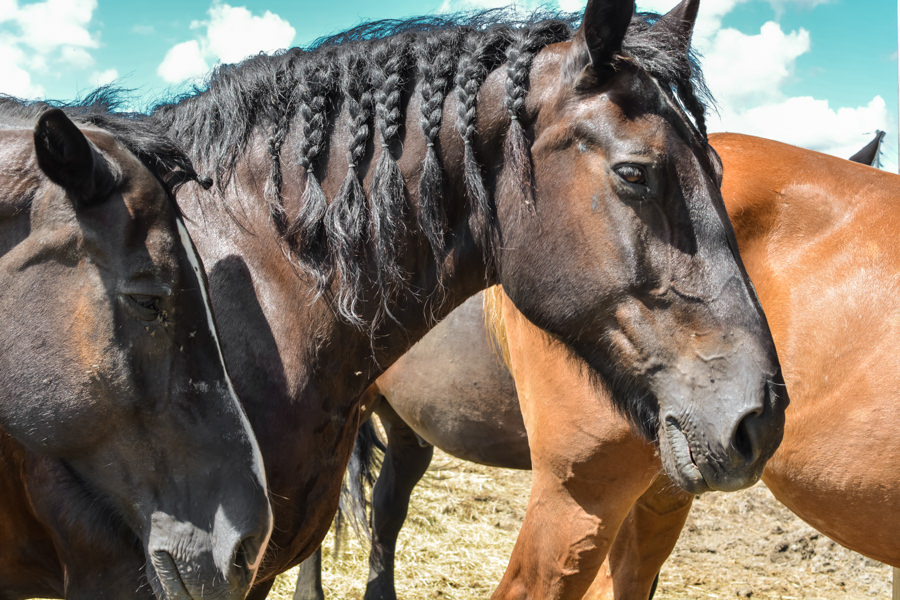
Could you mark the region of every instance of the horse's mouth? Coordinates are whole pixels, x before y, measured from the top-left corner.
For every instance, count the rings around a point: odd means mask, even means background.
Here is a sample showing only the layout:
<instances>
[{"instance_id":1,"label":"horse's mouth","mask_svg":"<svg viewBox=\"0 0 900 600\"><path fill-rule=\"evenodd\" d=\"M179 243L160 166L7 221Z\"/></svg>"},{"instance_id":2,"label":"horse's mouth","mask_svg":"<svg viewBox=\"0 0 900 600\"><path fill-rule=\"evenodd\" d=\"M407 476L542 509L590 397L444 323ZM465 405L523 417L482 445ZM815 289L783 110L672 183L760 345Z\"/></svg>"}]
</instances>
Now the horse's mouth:
<instances>
[{"instance_id":1,"label":"horse's mouth","mask_svg":"<svg viewBox=\"0 0 900 600\"><path fill-rule=\"evenodd\" d=\"M663 422L661 429L660 444L661 456L667 475L678 485L688 492L694 494L700 494L711 489L694 459L688 440L678 423L673 417L667 416Z\"/></svg>"},{"instance_id":2,"label":"horse's mouth","mask_svg":"<svg viewBox=\"0 0 900 600\"><path fill-rule=\"evenodd\" d=\"M156 593L163 600L192 600L192 596L188 591L174 560L169 553L161 550L151 552L151 562L153 573L149 575Z\"/></svg>"}]
</instances>

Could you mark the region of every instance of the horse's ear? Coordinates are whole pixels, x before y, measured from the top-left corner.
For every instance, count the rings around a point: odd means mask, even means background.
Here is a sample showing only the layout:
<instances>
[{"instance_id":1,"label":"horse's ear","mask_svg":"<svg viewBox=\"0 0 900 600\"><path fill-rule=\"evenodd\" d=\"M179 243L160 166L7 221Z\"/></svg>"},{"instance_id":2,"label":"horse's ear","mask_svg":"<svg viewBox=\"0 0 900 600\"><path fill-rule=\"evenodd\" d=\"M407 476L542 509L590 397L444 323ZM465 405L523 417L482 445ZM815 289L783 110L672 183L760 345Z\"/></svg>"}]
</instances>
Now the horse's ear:
<instances>
[{"instance_id":1,"label":"horse's ear","mask_svg":"<svg viewBox=\"0 0 900 600\"><path fill-rule=\"evenodd\" d=\"M589 0L585 10L581 26L575 35L574 42L576 47L580 45L586 48L590 59L590 64L597 70L605 70L612 65L615 54L621 50L624 37L635 10L635 0Z\"/></svg>"},{"instance_id":2,"label":"horse's ear","mask_svg":"<svg viewBox=\"0 0 900 600\"><path fill-rule=\"evenodd\" d=\"M876 163L879 156L881 144L885 135L885 131L876 130L876 134L873 140L848 159L851 161L871 166L877 166Z\"/></svg>"},{"instance_id":3,"label":"horse's ear","mask_svg":"<svg viewBox=\"0 0 900 600\"><path fill-rule=\"evenodd\" d=\"M653 26L653 30L662 29L668 30L669 37L673 40L674 50L687 54L690 48L692 33L699 9L699 0L682 0L679 4L657 20Z\"/></svg>"},{"instance_id":4,"label":"horse's ear","mask_svg":"<svg viewBox=\"0 0 900 600\"><path fill-rule=\"evenodd\" d=\"M34 132L35 151L39 167L50 180L64 188L77 203L84 203L91 198L95 189L95 154L88 139L61 109L54 108L42 113L36 124Z\"/></svg>"}]
</instances>

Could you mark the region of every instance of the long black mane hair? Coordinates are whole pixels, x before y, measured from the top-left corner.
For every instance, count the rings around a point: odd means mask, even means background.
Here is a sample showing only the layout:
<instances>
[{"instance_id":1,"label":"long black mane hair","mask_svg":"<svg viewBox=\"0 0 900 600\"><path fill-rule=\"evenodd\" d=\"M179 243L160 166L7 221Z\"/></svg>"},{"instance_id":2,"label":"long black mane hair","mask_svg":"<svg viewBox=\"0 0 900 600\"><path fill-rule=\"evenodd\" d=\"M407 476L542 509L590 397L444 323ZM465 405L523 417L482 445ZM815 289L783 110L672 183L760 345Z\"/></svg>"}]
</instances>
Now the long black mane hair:
<instances>
[{"instance_id":1,"label":"long black mane hair","mask_svg":"<svg viewBox=\"0 0 900 600\"><path fill-rule=\"evenodd\" d=\"M210 75L204 87L154 109L154 118L185 144L202 170L214 174L218 191L226 190L252 135L264 134L271 165L264 193L273 227L292 256L316 279L320 293L335 293L335 309L344 319L360 327L370 325L357 313L363 290L375 283L382 314L390 314L389 303L403 290L410 291L408 275L401 265L407 231L413 226L427 242L438 266L443 264L450 235L442 195L443 173L439 135L444 119L444 100L453 93L457 100L456 130L463 141L465 190L484 245L486 266L493 269L493 199L485 184L476 150L476 95L490 72L506 64L505 102L510 119L504 160L520 173L517 181L530 181L529 141L521 120L533 57L548 44L572 39L578 18L538 13L522 20L507 11L496 10L467 15L376 21L315 42L309 49L294 48L275 55L258 55L235 65L220 65ZM692 56L674 49L687 47L690 40L672 39L680 33L668 31L662 36L650 27L659 16L642 12L633 17L619 60L632 62L650 74L693 119L692 127L705 142L705 99L709 96ZM426 144L414 207L396 159L402 153L401 136L412 94L418 94L419 124ZM347 170L338 194L328 199L319 184L337 118L346 115L349 134L346 146ZM283 145L293 130L298 144L293 153L306 176L299 211L289 216L282 194L284 170L297 167L283 164ZM377 146L381 148L368 190L364 189L363 179ZM375 274L367 272L367 263L375 264Z\"/></svg>"}]
</instances>

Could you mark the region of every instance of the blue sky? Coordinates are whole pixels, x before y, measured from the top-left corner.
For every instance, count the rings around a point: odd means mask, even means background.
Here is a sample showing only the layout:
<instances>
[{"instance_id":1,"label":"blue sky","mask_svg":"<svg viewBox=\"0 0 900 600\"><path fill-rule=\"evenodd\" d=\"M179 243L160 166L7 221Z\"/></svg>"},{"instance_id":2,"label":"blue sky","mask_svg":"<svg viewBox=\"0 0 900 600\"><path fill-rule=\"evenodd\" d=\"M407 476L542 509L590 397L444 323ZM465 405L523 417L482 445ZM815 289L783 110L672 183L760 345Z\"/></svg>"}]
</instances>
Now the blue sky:
<instances>
[{"instance_id":1,"label":"blue sky","mask_svg":"<svg viewBox=\"0 0 900 600\"><path fill-rule=\"evenodd\" d=\"M319 37L377 18L396 18L442 11L504 5L512 0L393 0L385 3L366 0L155 0L151 2L127 2L120 0L0 0L0 92L31 98L72 99L109 80L134 90L132 103L142 108L161 96L184 89L186 80L197 79L218 61L232 62L257 51L308 44ZM718 102L718 113L712 120L711 129L755 133L846 157L860 147L880 128L888 131L883 166L897 170L898 128L897 4L888 0L702 0L694 43L704 55L704 70ZM638 7L665 12L676 0L639 0ZM546 0L551 7L581 11L584 0ZM537 0L517 0L518 7L526 11L538 5Z\"/></svg>"}]
</instances>

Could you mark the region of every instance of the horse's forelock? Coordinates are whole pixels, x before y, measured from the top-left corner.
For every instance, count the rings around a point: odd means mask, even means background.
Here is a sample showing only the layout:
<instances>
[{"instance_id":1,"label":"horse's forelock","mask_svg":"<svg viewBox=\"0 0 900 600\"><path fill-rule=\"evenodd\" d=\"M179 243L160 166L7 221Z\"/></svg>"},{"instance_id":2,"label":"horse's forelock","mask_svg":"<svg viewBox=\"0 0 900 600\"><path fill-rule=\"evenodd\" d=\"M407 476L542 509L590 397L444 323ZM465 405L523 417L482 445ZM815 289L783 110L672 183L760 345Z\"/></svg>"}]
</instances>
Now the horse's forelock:
<instances>
[{"instance_id":1,"label":"horse's forelock","mask_svg":"<svg viewBox=\"0 0 900 600\"><path fill-rule=\"evenodd\" d=\"M674 97L694 120L695 126L705 140L706 134L706 107L712 104L712 95L707 87L699 66L699 56L692 50L684 53L683 48L690 47L691 29L662 29L651 27L660 16L652 13L638 13L632 21L623 43L623 52L634 61L636 65L648 73L663 86L671 90Z\"/></svg>"}]
</instances>

